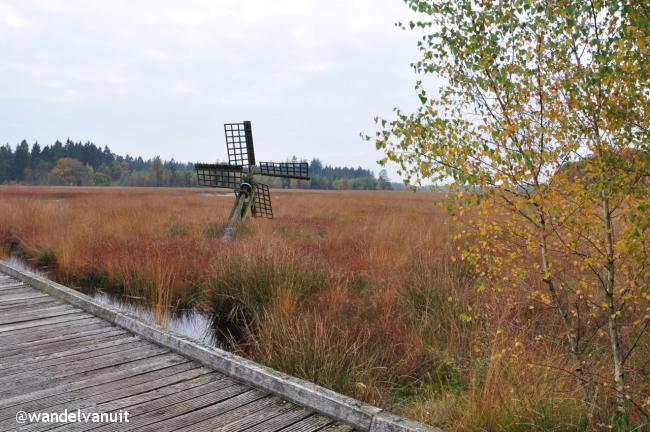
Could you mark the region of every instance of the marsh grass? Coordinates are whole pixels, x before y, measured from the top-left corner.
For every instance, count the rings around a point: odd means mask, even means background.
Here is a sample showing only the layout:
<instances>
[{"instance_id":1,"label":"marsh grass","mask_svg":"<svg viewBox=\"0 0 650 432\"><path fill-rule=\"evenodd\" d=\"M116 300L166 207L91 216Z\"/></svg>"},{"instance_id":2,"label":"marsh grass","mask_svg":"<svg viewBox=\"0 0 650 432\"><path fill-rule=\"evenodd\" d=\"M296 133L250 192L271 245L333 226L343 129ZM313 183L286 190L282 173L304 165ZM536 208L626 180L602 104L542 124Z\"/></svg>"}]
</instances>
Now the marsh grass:
<instances>
[{"instance_id":1,"label":"marsh grass","mask_svg":"<svg viewBox=\"0 0 650 432\"><path fill-rule=\"evenodd\" d=\"M44 246L37 248L32 259L33 262L37 267L46 269L55 266L57 261L56 254L53 248Z\"/></svg>"},{"instance_id":2,"label":"marsh grass","mask_svg":"<svg viewBox=\"0 0 650 432\"><path fill-rule=\"evenodd\" d=\"M157 322L164 324L173 308L195 306L215 314L219 330L230 339L233 350L275 368L425 422L456 431L584 430L583 416L569 378L551 368L530 367L541 363L563 366L563 358L555 343L533 337L542 331L553 334L547 310L526 308L529 301L524 292L508 304L479 291L478 276L456 258L444 209L435 204L442 196L428 193L273 191L276 220L254 220L239 229L235 242L220 241L232 200L202 195L202 190L118 188L26 188L0 187L0 252L5 256L16 250L48 267L52 278L88 289L97 288L142 299L151 305Z\"/></svg>"},{"instance_id":3,"label":"marsh grass","mask_svg":"<svg viewBox=\"0 0 650 432\"><path fill-rule=\"evenodd\" d=\"M291 294L301 300L305 301L319 291L331 285L330 276L325 272L303 263L288 250L284 253L264 254L240 257L234 260L226 260L215 265L210 273L201 283L203 295L208 309L213 312L221 330L227 335L241 342L242 331L255 323L258 313L266 309L276 298Z\"/></svg>"}]
</instances>

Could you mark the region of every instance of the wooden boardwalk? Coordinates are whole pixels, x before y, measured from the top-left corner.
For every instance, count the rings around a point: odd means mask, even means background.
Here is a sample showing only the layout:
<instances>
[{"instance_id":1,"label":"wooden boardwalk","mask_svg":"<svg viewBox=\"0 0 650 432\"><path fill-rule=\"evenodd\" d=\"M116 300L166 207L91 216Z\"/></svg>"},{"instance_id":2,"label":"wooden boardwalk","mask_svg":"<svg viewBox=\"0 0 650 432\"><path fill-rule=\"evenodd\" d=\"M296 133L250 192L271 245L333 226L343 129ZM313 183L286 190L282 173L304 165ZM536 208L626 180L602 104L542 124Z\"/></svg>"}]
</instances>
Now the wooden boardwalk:
<instances>
[{"instance_id":1,"label":"wooden boardwalk","mask_svg":"<svg viewBox=\"0 0 650 432\"><path fill-rule=\"evenodd\" d=\"M57 431L119 431L126 430L149 431L250 431L343 432L353 430L349 426L236 380L153 343L82 310L0 273L0 431L43 431L53 429ZM21 425L16 418L17 412L46 413L74 412L79 409L84 414L129 412L128 423L96 423L74 422L64 423L26 422Z\"/></svg>"}]
</instances>

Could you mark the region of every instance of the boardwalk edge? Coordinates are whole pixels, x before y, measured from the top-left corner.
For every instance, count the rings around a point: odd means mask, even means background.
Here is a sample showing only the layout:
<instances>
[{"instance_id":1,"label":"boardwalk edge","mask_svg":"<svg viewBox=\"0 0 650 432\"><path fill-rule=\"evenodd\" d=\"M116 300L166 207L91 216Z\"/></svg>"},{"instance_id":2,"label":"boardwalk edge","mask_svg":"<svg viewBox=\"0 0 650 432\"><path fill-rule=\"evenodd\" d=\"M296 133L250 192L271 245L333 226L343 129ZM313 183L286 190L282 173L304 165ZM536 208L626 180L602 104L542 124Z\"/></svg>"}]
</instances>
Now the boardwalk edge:
<instances>
[{"instance_id":1,"label":"boardwalk edge","mask_svg":"<svg viewBox=\"0 0 650 432\"><path fill-rule=\"evenodd\" d=\"M34 273L17 267L4 261L0 261L0 271L50 295L125 329L150 341L196 361L226 375L348 424L358 429L371 432L442 432L442 430L400 417L383 410L301 379L288 375L218 348L206 346L175 333L144 322L138 318L101 303L84 294Z\"/></svg>"}]
</instances>

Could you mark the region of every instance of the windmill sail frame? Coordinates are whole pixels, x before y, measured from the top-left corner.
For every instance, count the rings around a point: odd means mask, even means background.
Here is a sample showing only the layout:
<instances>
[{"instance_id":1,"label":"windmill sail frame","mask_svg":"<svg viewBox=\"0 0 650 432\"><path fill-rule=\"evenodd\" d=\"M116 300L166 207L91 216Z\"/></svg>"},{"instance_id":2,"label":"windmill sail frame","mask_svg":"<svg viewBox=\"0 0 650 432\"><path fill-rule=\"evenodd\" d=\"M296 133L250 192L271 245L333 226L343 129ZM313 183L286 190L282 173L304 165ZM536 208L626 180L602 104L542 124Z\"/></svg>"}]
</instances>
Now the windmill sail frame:
<instances>
[{"instance_id":1,"label":"windmill sail frame","mask_svg":"<svg viewBox=\"0 0 650 432\"><path fill-rule=\"evenodd\" d=\"M267 176L309 180L307 162L261 162L256 166L251 124L250 120L239 123L224 123L224 130L229 163L206 164L202 163L195 164L198 184L204 186L228 189L234 190L236 199L223 238L233 238L237 222L244 221L251 213L254 217L273 218L273 212L269 186L255 180L255 174Z\"/></svg>"}]
</instances>

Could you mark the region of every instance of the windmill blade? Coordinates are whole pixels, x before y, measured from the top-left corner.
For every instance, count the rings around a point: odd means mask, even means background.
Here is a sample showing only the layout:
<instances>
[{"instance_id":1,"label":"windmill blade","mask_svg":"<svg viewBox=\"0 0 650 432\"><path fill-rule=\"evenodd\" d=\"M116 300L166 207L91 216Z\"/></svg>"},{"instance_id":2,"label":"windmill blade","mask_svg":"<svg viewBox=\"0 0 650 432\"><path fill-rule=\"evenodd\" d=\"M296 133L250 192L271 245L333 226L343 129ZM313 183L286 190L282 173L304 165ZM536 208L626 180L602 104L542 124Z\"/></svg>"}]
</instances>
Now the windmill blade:
<instances>
[{"instance_id":1,"label":"windmill blade","mask_svg":"<svg viewBox=\"0 0 650 432\"><path fill-rule=\"evenodd\" d=\"M259 183L254 183L255 193L255 204L252 209L252 213L254 217L263 217L271 219L273 218L273 214L270 195L269 189L268 185L263 184Z\"/></svg>"},{"instance_id":2,"label":"windmill blade","mask_svg":"<svg viewBox=\"0 0 650 432\"><path fill-rule=\"evenodd\" d=\"M232 189L238 189L242 182L242 176L243 168L241 165L219 164L195 164L197 174L198 184L204 186Z\"/></svg>"},{"instance_id":3,"label":"windmill blade","mask_svg":"<svg viewBox=\"0 0 650 432\"><path fill-rule=\"evenodd\" d=\"M224 124L224 128L229 162L233 165L238 165L246 168L255 165L255 159L252 134L251 121L245 121L242 123L228 123Z\"/></svg>"},{"instance_id":4,"label":"windmill blade","mask_svg":"<svg viewBox=\"0 0 650 432\"><path fill-rule=\"evenodd\" d=\"M265 162L259 162L259 170L258 174L269 176L290 178L306 180L310 179L308 175L308 162L287 162L283 163Z\"/></svg>"}]
</instances>

